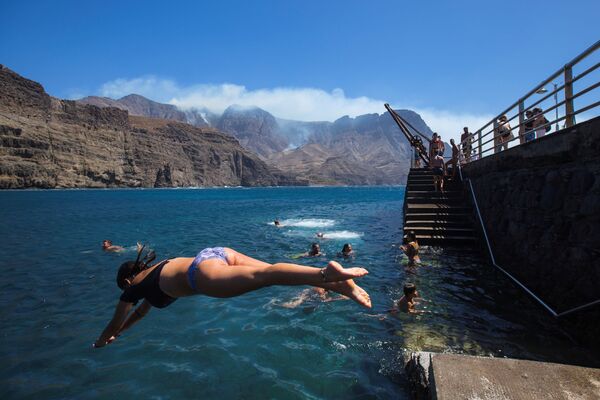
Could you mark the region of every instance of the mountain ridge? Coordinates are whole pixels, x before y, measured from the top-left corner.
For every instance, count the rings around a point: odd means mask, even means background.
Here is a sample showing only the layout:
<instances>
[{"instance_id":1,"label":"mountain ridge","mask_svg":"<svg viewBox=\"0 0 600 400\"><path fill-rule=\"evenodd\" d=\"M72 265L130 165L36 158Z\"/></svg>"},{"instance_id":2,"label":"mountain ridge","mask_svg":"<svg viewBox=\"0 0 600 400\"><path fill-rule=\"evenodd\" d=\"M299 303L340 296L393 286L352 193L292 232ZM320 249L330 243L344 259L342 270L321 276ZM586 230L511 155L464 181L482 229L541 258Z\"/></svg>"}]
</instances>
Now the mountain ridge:
<instances>
[{"instance_id":1,"label":"mountain ridge","mask_svg":"<svg viewBox=\"0 0 600 400\"><path fill-rule=\"evenodd\" d=\"M172 120L129 115L128 111L115 107L102 107L54 98L48 95L40 84L23 77L0 64L0 170L0 188L157 187L305 185L306 181L297 179L268 165L254 154L242 148L236 139L213 128L203 128Z\"/></svg>"},{"instance_id":2,"label":"mountain ridge","mask_svg":"<svg viewBox=\"0 0 600 400\"><path fill-rule=\"evenodd\" d=\"M314 184L400 184L405 182L412 151L406 139L387 112L366 114L355 117L343 116L333 121L300 121L281 119L258 107L244 107L233 104L220 115L212 113L210 118L205 118L201 121L237 138L243 147L254 152L271 165L288 173L299 174ZM151 114L129 101L129 95L115 101L132 112L161 117L169 116L195 124L190 116L199 114L195 109L179 110L173 105L157 103L147 99L157 111ZM426 135L431 137L432 131L416 112L402 109L396 111L417 129ZM303 147L309 144L316 144L320 146L320 152L307 151ZM100 100L94 100L95 104L101 104ZM315 159L307 159L311 153ZM298 152L298 156L292 156L294 151Z\"/></svg>"}]
</instances>

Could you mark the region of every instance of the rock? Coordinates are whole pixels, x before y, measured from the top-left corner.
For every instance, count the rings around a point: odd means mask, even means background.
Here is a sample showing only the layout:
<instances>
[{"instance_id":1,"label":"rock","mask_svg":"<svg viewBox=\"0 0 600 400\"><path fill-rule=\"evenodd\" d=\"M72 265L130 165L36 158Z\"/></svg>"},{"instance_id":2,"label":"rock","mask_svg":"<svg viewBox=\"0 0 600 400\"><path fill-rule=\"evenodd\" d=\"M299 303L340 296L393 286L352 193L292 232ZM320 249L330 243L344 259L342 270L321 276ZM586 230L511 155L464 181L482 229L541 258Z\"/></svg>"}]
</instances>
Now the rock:
<instances>
[{"instance_id":1,"label":"rock","mask_svg":"<svg viewBox=\"0 0 600 400\"><path fill-rule=\"evenodd\" d=\"M273 153L282 151L287 148L288 143L280 133L276 119L269 113L257 107L247 108L236 106L230 106L225 111L221 117L218 124L218 129L231 134L239 140L244 147L255 152L262 157L267 157Z\"/></svg>"},{"instance_id":2,"label":"rock","mask_svg":"<svg viewBox=\"0 0 600 400\"><path fill-rule=\"evenodd\" d=\"M592 216L600 214L600 195L588 195L582 200L579 210L579 214L586 216Z\"/></svg>"},{"instance_id":3,"label":"rock","mask_svg":"<svg viewBox=\"0 0 600 400\"><path fill-rule=\"evenodd\" d=\"M405 360L405 367L404 369L407 376L408 386L411 393L411 398L417 400L427 400L431 398L429 376L431 353L423 352L411 353L409 357Z\"/></svg>"},{"instance_id":4,"label":"rock","mask_svg":"<svg viewBox=\"0 0 600 400\"><path fill-rule=\"evenodd\" d=\"M52 98L46 94L41 85L24 78L6 68L0 67L0 188L109 187L234 186L257 186L285 184L303 184L303 182L281 172L276 173L255 155L242 148L237 140L212 128L201 128L170 120L132 116L124 109L112 107L100 108L96 106Z\"/></svg>"},{"instance_id":5,"label":"rock","mask_svg":"<svg viewBox=\"0 0 600 400\"><path fill-rule=\"evenodd\" d=\"M581 169L574 172L570 180L568 192L577 195L581 194L585 194L593 185L595 181L595 178L593 174L587 170L581 170Z\"/></svg>"}]
</instances>

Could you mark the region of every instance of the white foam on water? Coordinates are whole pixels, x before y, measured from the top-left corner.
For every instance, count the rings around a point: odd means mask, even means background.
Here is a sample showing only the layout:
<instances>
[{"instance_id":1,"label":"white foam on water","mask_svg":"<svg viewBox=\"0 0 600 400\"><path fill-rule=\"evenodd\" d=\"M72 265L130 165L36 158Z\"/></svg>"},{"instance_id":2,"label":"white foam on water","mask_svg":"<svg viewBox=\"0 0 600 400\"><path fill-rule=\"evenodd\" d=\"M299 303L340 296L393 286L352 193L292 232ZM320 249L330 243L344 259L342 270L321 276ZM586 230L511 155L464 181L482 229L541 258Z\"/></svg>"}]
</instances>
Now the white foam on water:
<instances>
[{"instance_id":1,"label":"white foam on water","mask_svg":"<svg viewBox=\"0 0 600 400\"><path fill-rule=\"evenodd\" d=\"M326 239L357 239L361 238L363 234L361 233L351 231L343 230L344 231L339 231L323 232L323 238Z\"/></svg>"},{"instance_id":2,"label":"white foam on water","mask_svg":"<svg viewBox=\"0 0 600 400\"><path fill-rule=\"evenodd\" d=\"M334 226L336 222L335 220L327 219L322 219L309 218L305 219L288 219L280 221L280 226L288 227L311 228L321 228ZM272 221L270 224L274 224Z\"/></svg>"}]
</instances>

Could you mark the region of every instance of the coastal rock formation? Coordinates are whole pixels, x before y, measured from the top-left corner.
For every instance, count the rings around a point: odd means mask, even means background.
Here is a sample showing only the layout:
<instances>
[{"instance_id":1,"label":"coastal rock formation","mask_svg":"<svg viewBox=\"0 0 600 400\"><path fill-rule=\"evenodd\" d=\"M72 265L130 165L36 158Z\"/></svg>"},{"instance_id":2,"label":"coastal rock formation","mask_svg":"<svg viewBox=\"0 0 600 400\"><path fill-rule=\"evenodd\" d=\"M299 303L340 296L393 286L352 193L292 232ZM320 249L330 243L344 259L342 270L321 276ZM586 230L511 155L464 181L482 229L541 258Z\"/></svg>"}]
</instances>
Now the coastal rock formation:
<instances>
[{"instance_id":1,"label":"coastal rock formation","mask_svg":"<svg viewBox=\"0 0 600 400\"><path fill-rule=\"evenodd\" d=\"M116 100L106 97L90 96L77 100L78 103L86 105L94 105L100 107L113 107L125 110L131 115L173 120L188 123L195 126L202 127L207 127L212 125L210 120L214 119L214 115L207 111L196 110L182 111L173 105L156 102L136 94L131 94Z\"/></svg>"},{"instance_id":2,"label":"coastal rock formation","mask_svg":"<svg viewBox=\"0 0 600 400\"><path fill-rule=\"evenodd\" d=\"M367 114L352 118L345 116L333 122L322 121L310 122L279 119L257 107L231 106L220 116L205 110L191 109L181 110L172 105L157 103L137 95L130 95L117 100L99 97L87 97L77 101L83 104L93 104L101 107L112 106L125 109L132 115L171 119L202 127L211 126L238 139L243 147L257 154L275 168L294 174L299 174L313 184L340 184L359 185L402 184L406 182L406 173L410 164L411 152L410 146L389 114ZM396 110L400 115L420 132L430 137L432 132L418 114L409 110Z\"/></svg>"},{"instance_id":3,"label":"coastal rock formation","mask_svg":"<svg viewBox=\"0 0 600 400\"><path fill-rule=\"evenodd\" d=\"M405 184L412 152L411 147L389 114L368 114L353 118L345 116L332 123L315 123L315 128L307 137L308 144L292 150L270 156L266 161L285 171L292 171L314 183L340 183L354 185ZM423 121L419 115L409 110L397 111L416 128L425 134L430 135L431 131ZM298 130L311 130L310 122L294 126Z\"/></svg>"},{"instance_id":4,"label":"coastal rock formation","mask_svg":"<svg viewBox=\"0 0 600 400\"><path fill-rule=\"evenodd\" d=\"M276 152L283 151L288 145L288 143L279 131L279 126L275 118L269 113L257 107L247 108L236 106L230 106L225 111L221 117L217 126L218 129L231 134L238 139L243 147L255 152L262 157L267 157Z\"/></svg>"},{"instance_id":5,"label":"coastal rock formation","mask_svg":"<svg viewBox=\"0 0 600 400\"><path fill-rule=\"evenodd\" d=\"M172 120L132 116L120 107L99 107L50 97L40 84L24 78L0 65L0 188L134 187L243 186L293 184L305 183L268 166L255 155L242 148L237 140L212 128L200 128Z\"/></svg>"}]
</instances>

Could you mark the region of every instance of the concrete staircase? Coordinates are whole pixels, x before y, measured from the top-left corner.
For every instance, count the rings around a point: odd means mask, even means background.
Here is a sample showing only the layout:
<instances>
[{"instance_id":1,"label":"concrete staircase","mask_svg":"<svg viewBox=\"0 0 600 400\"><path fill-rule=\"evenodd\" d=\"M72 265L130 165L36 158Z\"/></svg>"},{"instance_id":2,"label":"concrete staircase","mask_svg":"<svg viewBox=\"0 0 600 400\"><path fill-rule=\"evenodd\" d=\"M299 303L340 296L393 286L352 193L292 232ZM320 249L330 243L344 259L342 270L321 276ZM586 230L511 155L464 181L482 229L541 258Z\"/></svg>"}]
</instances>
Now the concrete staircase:
<instances>
[{"instance_id":1,"label":"concrete staircase","mask_svg":"<svg viewBox=\"0 0 600 400\"><path fill-rule=\"evenodd\" d=\"M463 185L457 176L454 181L446 179L444 187L445 193L436 192L433 183L433 175L431 170L423 168L416 169L412 168L409 173L405 194L404 211L404 232L415 231L419 244L424 245L468 247L475 247L477 241L473 223L473 214L470 204L464 196Z\"/></svg>"}]
</instances>

